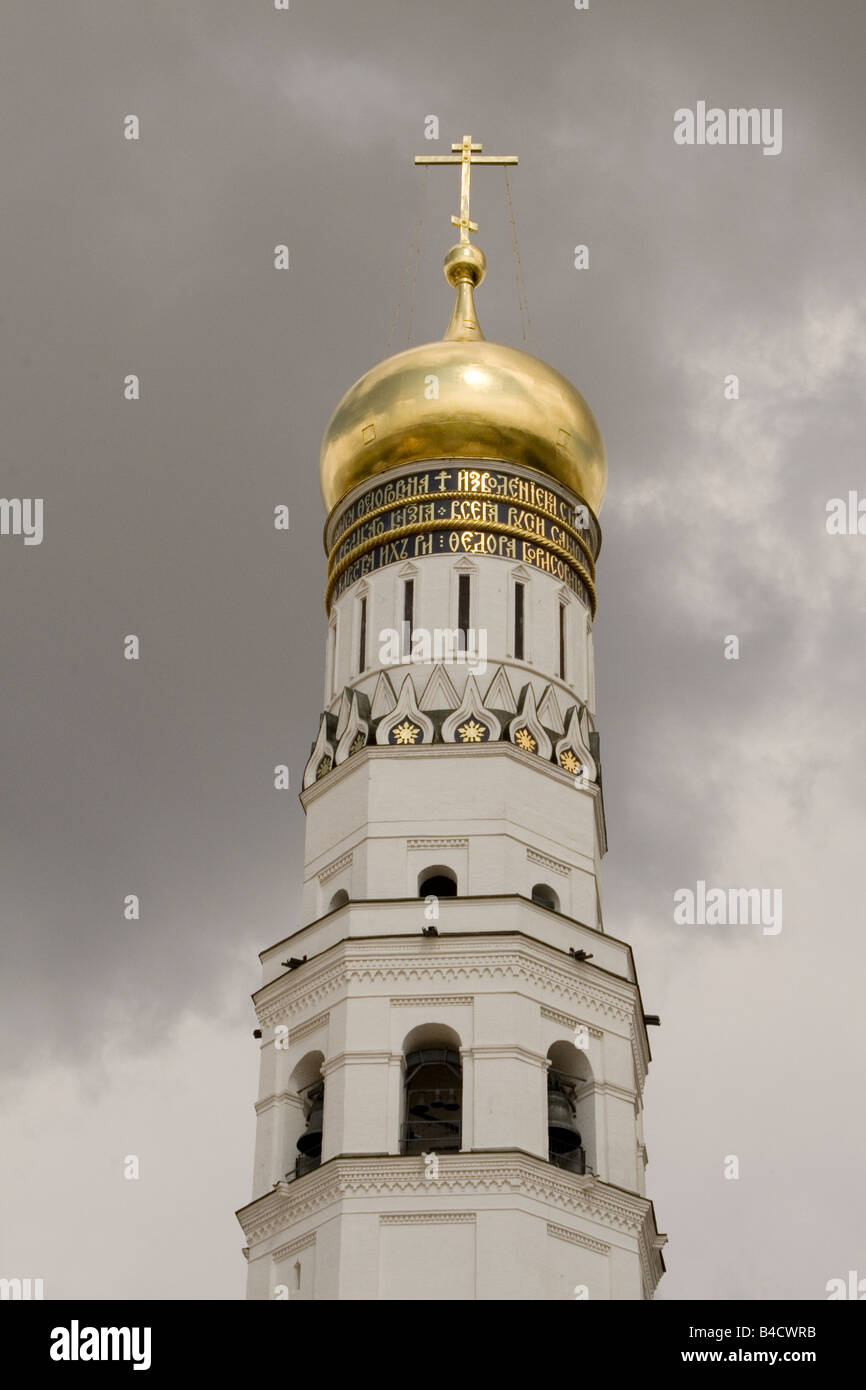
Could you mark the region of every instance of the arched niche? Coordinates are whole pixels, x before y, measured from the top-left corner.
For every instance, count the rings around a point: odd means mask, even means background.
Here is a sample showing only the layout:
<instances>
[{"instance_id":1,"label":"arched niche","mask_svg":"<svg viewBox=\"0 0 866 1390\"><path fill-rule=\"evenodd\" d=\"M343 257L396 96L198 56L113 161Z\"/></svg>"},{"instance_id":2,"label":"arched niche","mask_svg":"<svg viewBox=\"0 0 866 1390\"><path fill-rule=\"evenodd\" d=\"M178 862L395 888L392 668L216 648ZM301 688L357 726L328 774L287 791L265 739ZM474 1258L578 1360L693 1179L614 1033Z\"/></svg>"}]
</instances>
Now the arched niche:
<instances>
[{"instance_id":1,"label":"arched niche","mask_svg":"<svg viewBox=\"0 0 866 1390\"><path fill-rule=\"evenodd\" d=\"M289 1113L286 1138L287 1168L286 1176L298 1178L318 1167L321 1162L321 1142L324 1101L324 1080L322 1075L323 1055L322 1051L311 1051L304 1055L295 1066L290 1076L287 1088L292 1104Z\"/></svg>"},{"instance_id":2,"label":"arched niche","mask_svg":"<svg viewBox=\"0 0 866 1390\"><path fill-rule=\"evenodd\" d=\"M457 896L457 876L450 867L443 865L432 865L421 871L418 876L418 893L420 898L427 898L431 896L440 898Z\"/></svg>"},{"instance_id":3,"label":"arched niche","mask_svg":"<svg viewBox=\"0 0 866 1390\"><path fill-rule=\"evenodd\" d=\"M437 1154L460 1151L462 1136L462 1086L461 1039L454 1029L444 1024L428 1023L412 1029L403 1042L404 1067L403 1119L401 1133L401 1152L405 1154Z\"/></svg>"},{"instance_id":4,"label":"arched niche","mask_svg":"<svg viewBox=\"0 0 866 1390\"><path fill-rule=\"evenodd\" d=\"M595 1087L592 1067L586 1053L567 1040L562 1039L552 1044L547 1054L550 1064L547 1076L548 1121L555 1115L566 1129L572 1124L580 1136L580 1148L571 1153L555 1153L550 1149L550 1161L570 1171L596 1171L596 1144Z\"/></svg>"},{"instance_id":5,"label":"arched niche","mask_svg":"<svg viewBox=\"0 0 866 1390\"><path fill-rule=\"evenodd\" d=\"M530 896L533 902L551 911L560 912L560 900L553 888L546 884L540 883L533 885Z\"/></svg>"}]
</instances>

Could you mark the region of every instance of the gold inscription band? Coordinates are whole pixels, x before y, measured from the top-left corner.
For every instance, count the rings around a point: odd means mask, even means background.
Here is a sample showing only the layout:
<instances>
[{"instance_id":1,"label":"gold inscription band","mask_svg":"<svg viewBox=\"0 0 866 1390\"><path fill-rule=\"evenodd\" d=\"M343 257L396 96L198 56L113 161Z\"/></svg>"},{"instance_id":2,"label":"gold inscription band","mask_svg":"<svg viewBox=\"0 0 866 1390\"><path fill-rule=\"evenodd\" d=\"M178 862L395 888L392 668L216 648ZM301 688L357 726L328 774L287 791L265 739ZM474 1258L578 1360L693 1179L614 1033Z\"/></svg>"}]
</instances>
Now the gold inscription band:
<instances>
[{"instance_id":1,"label":"gold inscription band","mask_svg":"<svg viewBox=\"0 0 866 1390\"><path fill-rule=\"evenodd\" d=\"M519 501L490 494L482 494L476 491L452 491L424 494L402 501L386 503L365 513L343 531L333 545L327 559L329 572L335 556L355 531L379 516L408 506L437 501L466 500L472 501L485 500L494 505L507 505L518 510L532 511L560 528L575 540L584 554L591 577L595 576L594 558L588 544L581 534L565 521L539 504L523 500ZM399 530L400 535L428 529L425 523L412 523ZM532 532L536 540L552 546L556 543ZM467 527L479 526L480 522L466 517L465 522ZM451 523L458 527L462 519L451 517ZM508 534L506 525L497 521L496 525ZM384 533L388 535L399 533Z\"/></svg>"},{"instance_id":2,"label":"gold inscription band","mask_svg":"<svg viewBox=\"0 0 866 1390\"><path fill-rule=\"evenodd\" d=\"M442 530L473 532L491 532L515 537L529 542L559 559L580 578L588 593L592 617L596 615L597 599L594 584L587 570L567 549L548 539L539 537L537 533L521 527L507 525L497 521L473 521L462 526L450 518L442 518L388 531L378 536L372 537L357 546L345 556L334 569L328 580L325 598L326 611L330 614L331 598L335 586L344 572L359 558L373 550L410 535Z\"/></svg>"}]
</instances>

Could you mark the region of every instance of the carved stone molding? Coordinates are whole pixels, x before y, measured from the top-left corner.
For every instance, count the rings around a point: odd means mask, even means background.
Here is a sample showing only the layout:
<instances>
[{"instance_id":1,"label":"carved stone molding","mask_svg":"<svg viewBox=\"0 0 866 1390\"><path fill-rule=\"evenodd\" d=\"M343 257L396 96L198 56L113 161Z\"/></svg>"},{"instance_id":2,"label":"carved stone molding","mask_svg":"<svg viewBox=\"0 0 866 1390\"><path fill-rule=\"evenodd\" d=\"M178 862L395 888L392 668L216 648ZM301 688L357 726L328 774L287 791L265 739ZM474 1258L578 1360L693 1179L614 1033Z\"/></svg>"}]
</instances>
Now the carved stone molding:
<instances>
[{"instance_id":1,"label":"carved stone molding","mask_svg":"<svg viewBox=\"0 0 866 1390\"><path fill-rule=\"evenodd\" d=\"M325 1011L290 1030L288 1040L290 1045L301 1040L321 1027L326 1026L329 1021L329 1011Z\"/></svg>"},{"instance_id":2,"label":"carved stone molding","mask_svg":"<svg viewBox=\"0 0 866 1390\"><path fill-rule=\"evenodd\" d=\"M543 853L532 847L527 846L526 853L527 859L562 876L569 877L572 871L572 866Z\"/></svg>"},{"instance_id":3,"label":"carved stone molding","mask_svg":"<svg viewBox=\"0 0 866 1390\"><path fill-rule=\"evenodd\" d=\"M572 1031L579 1026L586 1028L589 1035L597 1039L602 1039L604 1035L602 1030L593 1025L586 1024L584 1021L564 1012L557 1010L545 1005L541 1005L540 1010L542 1018L564 1025Z\"/></svg>"},{"instance_id":4,"label":"carved stone molding","mask_svg":"<svg viewBox=\"0 0 866 1390\"><path fill-rule=\"evenodd\" d=\"M428 987L436 983L449 985L495 980L518 981L559 996L573 1004L591 1008L617 1022L634 1025L635 987L625 984L622 993L592 978L591 972L577 972L565 966L543 944L498 937L485 942L477 938L458 945L440 937L433 951L420 949L414 940L397 939L386 949L381 941L346 940L322 953L317 968L302 970L300 980L291 975L282 976L254 995L259 1022L264 1026L284 1020L293 1012L316 1005L339 990L345 991L356 983L404 984L415 982Z\"/></svg>"},{"instance_id":5,"label":"carved stone molding","mask_svg":"<svg viewBox=\"0 0 866 1390\"><path fill-rule=\"evenodd\" d=\"M397 996L391 998L390 1003L391 1007L408 1007L418 1005L427 1007L432 1006L473 1006L474 1000L472 995L446 995L435 995Z\"/></svg>"},{"instance_id":6,"label":"carved stone molding","mask_svg":"<svg viewBox=\"0 0 866 1390\"><path fill-rule=\"evenodd\" d=\"M468 837L454 837L432 836L430 837L418 837L407 839L407 850L421 850L441 848L468 848Z\"/></svg>"},{"instance_id":7,"label":"carved stone molding","mask_svg":"<svg viewBox=\"0 0 866 1390\"><path fill-rule=\"evenodd\" d=\"M456 1224L476 1224L476 1212L425 1212L423 1213L388 1214L379 1215L380 1226L401 1225Z\"/></svg>"},{"instance_id":8,"label":"carved stone molding","mask_svg":"<svg viewBox=\"0 0 866 1390\"><path fill-rule=\"evenodd\" d=\"M569 1174L533 1156L514 1151L509 1153L440 1155L436 1194L472 1200L492 1195L507 1199L517 1207L525 1201L587 1219L639 1246L648 1297L663 1273L660 1249L667 1239L656 1230L651 1201L636 1194L615 1188L590 1175ZM357 1213L357 1198L386 1203L389 1198L430 1197L430 1185L416 1160L394 1156L335 1158L304 1178L276 1184L276 1188L236 1213L251 1249L319 1211L353 1198L353 1211ZM428 1213L379 1213L400 1218L400 1224L412 1215L439 1216ZM464 1216L468 1213L445 1213Z\"/></svg>"},{"instance_id":9,"label":"carved stone molding","mask_svg":"<svg viewBox=\"0 0 866 1390\"><path fill-rule=\"evenodd\" d=\"M329 863L318 875L319 883L322 885L329 881L332 877L345 868L351 865L353 861L353 850L349 850L338 858Z\"/></svg>"},{"instance_id":10,"label":"carved stone molding","mask_svg":"<svg viewBox=\"0 0 866 1390\"><path fill-rule=\"evenodd\" d=\"M300 1108L300 1102L297 1097L286 1092L272 1094L256 1101L254 1107L257 1117L273 1107L286 1105Z\"/></svg>"},{"instance_id":11,"label":"carved stone molding","mask_svg":"<svg viewBox=\"0 0 866 1390\"><path fill-rule=\"evenodd\" d=\"M299 1252L316 1244L317 1234L315 1230L290 1241L271 1252L271 1258L277 1263Z\"/></svg>"},{"instance_id":12,"label":"carved stone molding","mask_svg":"<svg viewBox=\"0 0 866 1390\"><path fill-rule=\"evenodd\" d=\"M595 1239L584 1234L556 1224L547 1222L547 1232L549 1236L575 1244L599 1254L606 1256L610 1254L611 1246L607 1243Z\"/></svg>"}]
</instances>

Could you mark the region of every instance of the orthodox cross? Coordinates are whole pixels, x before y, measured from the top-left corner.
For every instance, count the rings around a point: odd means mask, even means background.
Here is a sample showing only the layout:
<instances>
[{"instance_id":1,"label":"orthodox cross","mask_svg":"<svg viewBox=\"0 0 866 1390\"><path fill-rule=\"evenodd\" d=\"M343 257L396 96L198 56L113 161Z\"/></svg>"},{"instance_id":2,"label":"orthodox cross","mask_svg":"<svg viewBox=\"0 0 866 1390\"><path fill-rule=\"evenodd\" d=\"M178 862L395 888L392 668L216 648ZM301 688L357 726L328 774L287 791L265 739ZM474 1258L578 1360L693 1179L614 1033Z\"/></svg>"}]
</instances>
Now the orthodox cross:
<instances>
[{"instance_id":1,"label":"orthodox cross","mask_svg":"<svg viewBox=\"0 0 866 1390\"><path fill-rule=\"evenodd\" d=\"M481 143L473 143L470 135L465 135L461 143L452 143L452 155L416 155L414 161L416 165L446 164L459 164L461 168L461 184L460 217L451 215L451 223L459 229L459 243L470 243L470 231L477 232L479 226L470 220L470 172L472 164L499 165L517 165L518 156L483 156Z\"/></svg>"}]
</instances>

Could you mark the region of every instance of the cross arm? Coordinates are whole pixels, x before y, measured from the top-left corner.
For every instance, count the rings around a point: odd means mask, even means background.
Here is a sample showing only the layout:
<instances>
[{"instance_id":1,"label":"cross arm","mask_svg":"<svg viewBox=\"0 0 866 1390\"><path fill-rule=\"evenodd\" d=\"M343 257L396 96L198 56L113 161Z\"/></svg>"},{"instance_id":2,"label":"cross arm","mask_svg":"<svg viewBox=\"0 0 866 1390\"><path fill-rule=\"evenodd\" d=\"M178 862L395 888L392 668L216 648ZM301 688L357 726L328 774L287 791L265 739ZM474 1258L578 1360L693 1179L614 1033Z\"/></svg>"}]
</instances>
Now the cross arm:
<instances>
[{"instance_id":1,"label":"cross arm","mask_svg":"<svg viewBox=\"0 0 866 1390\"><path fill-rule=\"evenodd\" d=\"M461 155L439 155L421 156L415 155L414 160L415 165L436 164L461 164L463 160ZM518 161L518 156L506 156L500 157L494 156L472 155L469 162L473 164L502 165L516 165Z\"/></svg>"}]
</instances>

